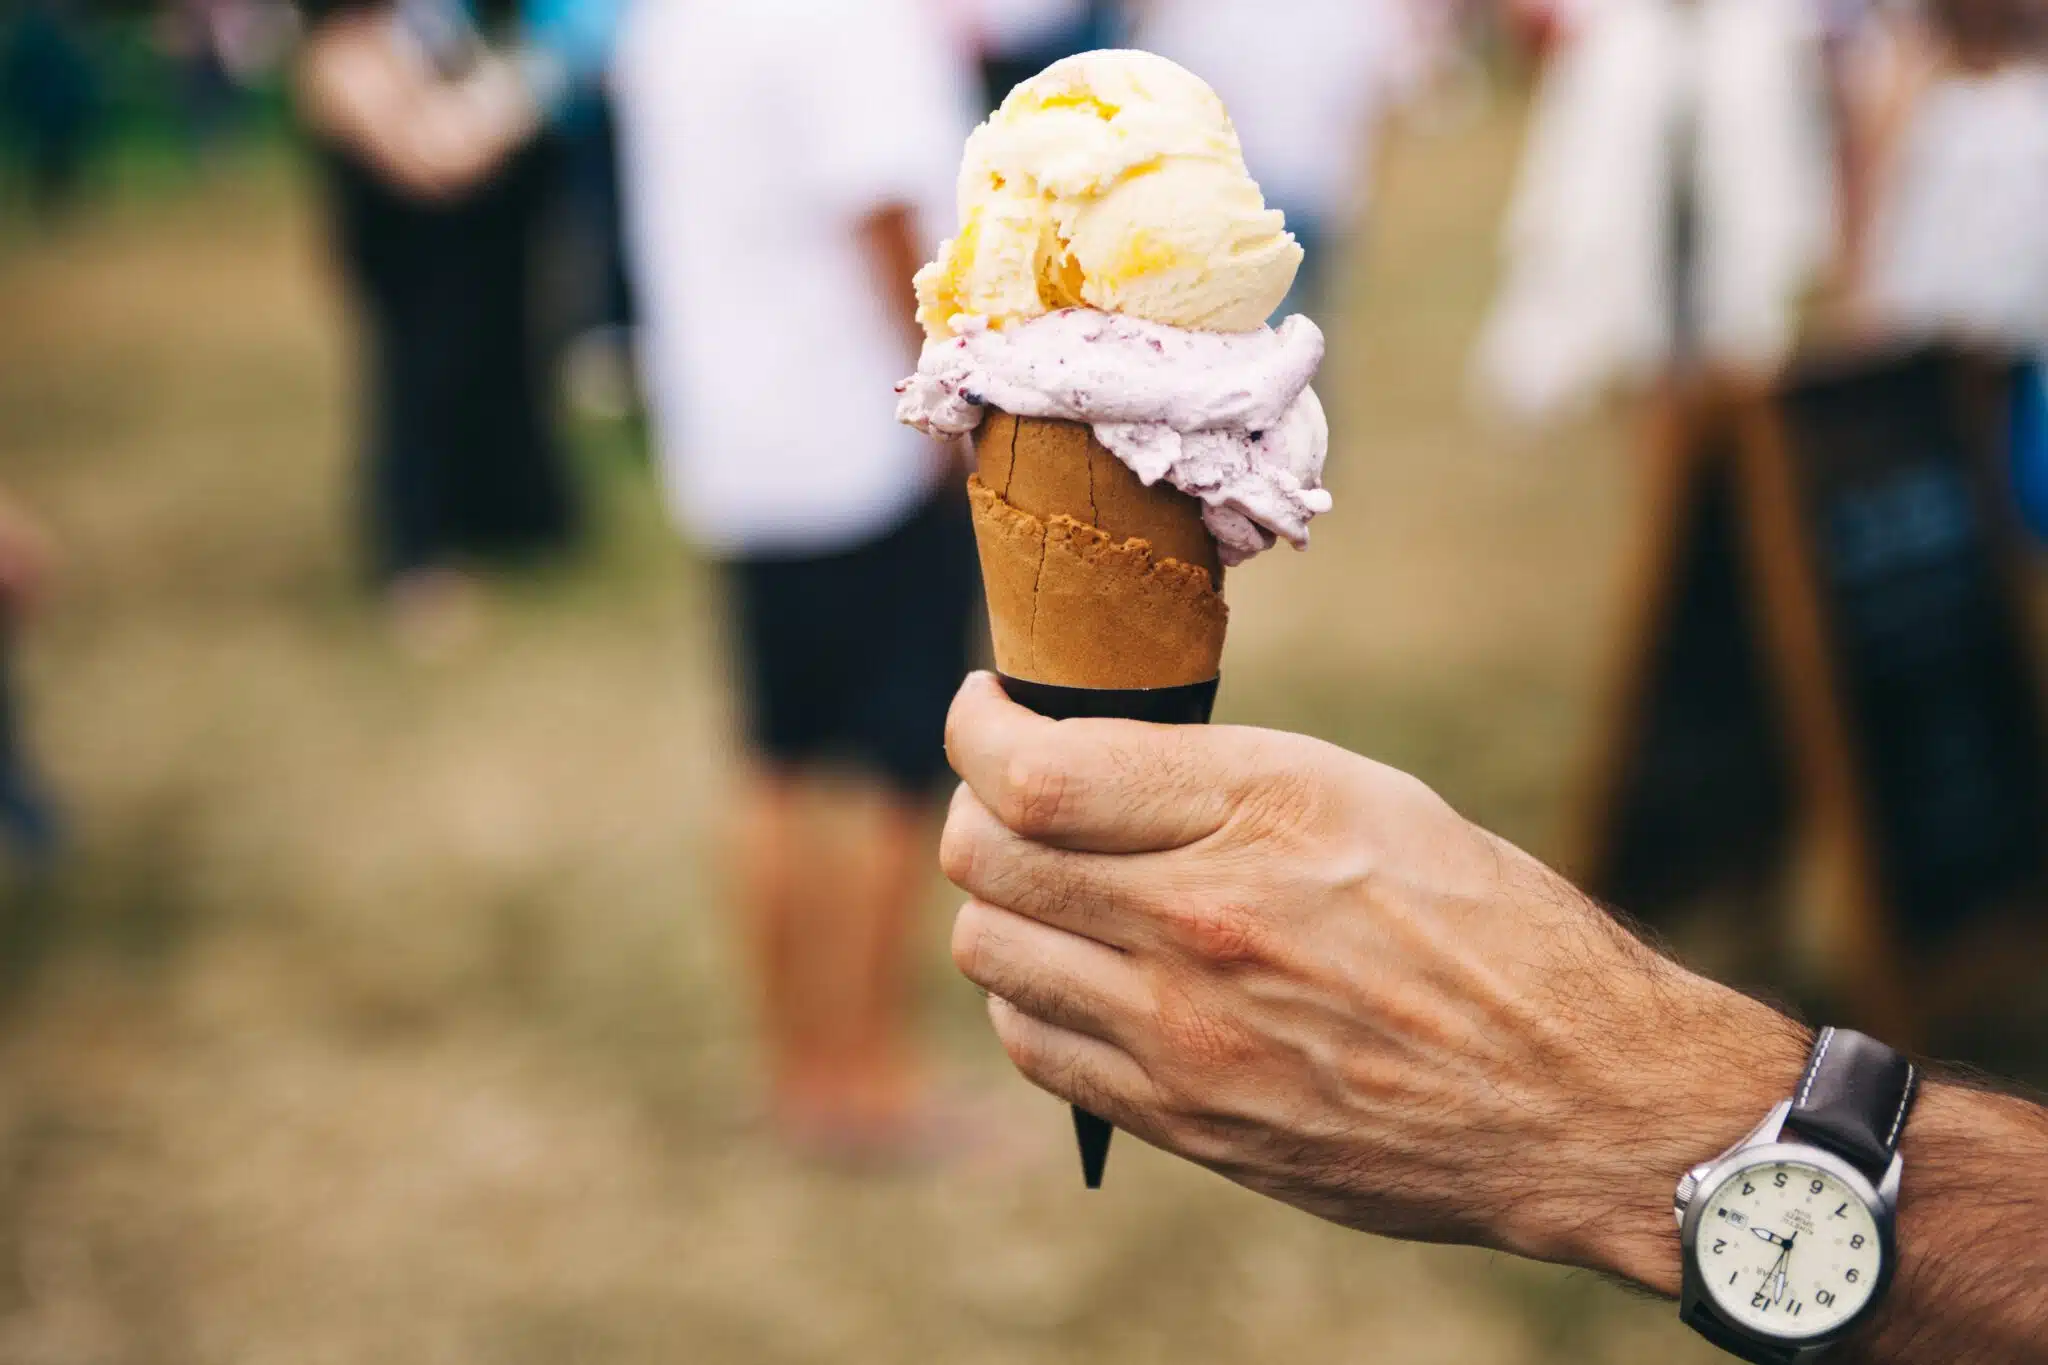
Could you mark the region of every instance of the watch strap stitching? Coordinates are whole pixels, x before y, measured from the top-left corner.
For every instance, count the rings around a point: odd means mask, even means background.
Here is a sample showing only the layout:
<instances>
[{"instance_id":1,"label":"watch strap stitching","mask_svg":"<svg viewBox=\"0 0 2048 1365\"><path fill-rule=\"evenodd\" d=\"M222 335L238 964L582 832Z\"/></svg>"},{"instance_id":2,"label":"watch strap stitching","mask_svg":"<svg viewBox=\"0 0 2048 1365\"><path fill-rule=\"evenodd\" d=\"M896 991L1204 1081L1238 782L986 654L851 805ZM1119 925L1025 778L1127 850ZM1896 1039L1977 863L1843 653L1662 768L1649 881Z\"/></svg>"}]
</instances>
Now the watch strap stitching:
<instances>
[{"instance_id":1,"label":"watch strap stitching","mask_svg":"<svg viewBox=\"0 0 2048 1365\"><path fill-rule=\"evenodd\" d=\"M1803 1108L1807 1102L1817 1074L1824 1060L1835 1033L1834 1026L1827 1026L1823 1030L1802 1082L1794 1107Z\"/></svg>"},{"instance_id":2,"label":"watch strap stitching","mask_svg":"<svg viewBox=\"0 0 2048 1365\"><path fill-rule=\"evenodd\" d=\"M1904 1121L1917 1087L1918 1073L1916 1068L1909 1065L1898 1108L1886 1139L1886 1146L1888 1150L1896 1151L1897 1141Z\"/></svg>"}]
</instances>

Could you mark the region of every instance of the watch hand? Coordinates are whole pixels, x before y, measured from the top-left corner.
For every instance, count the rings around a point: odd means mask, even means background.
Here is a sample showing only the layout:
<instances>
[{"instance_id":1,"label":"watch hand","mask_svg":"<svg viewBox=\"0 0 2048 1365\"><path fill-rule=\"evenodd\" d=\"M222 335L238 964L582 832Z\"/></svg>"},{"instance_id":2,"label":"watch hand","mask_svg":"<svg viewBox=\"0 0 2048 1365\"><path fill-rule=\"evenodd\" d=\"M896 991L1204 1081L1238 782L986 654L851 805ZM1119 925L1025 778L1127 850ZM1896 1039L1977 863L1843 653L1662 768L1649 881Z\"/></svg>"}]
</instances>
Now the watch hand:
<instances>
[{"instance_id":1,"label":"watch hand","mask_svg":"<svg viewBox=\"0 0 2048 1365\"><path fill-rule=\"evenodd\" d=\"M1768 1239L1781 1246L1779 1255L1762 1278L1758 1293L1769 1296L1774 1304L1782 1299L1786 1277L1786 1267L1791 1248L1791 1240L1777 1237L1773 1234L1765 1234Z\"/></svg>"},{"instance_id":2,"label":"watch hand","mask_svg":"<svg viewBox=\"0 0 2048 1365\"><path fill-rule=\"evenodd\" d=\"M1788 1286L1789 1259L1797 1234L1783 1239L1775 1277L1775 1289L1773 1303L1782 1301Z\"/></svg>"},{"instance_id":3,"label":"watch hand","mask_svg":"<svg viewBox=\"0 0 2048 1365\"><path fill-rule=\"evenodd\" d=\"M1789 1245L1789 1240L1763 1227L1752 1226L1751 1231L1753 1235L1772 1244L1782 1246Z\"/></svg>"}]
</instances>

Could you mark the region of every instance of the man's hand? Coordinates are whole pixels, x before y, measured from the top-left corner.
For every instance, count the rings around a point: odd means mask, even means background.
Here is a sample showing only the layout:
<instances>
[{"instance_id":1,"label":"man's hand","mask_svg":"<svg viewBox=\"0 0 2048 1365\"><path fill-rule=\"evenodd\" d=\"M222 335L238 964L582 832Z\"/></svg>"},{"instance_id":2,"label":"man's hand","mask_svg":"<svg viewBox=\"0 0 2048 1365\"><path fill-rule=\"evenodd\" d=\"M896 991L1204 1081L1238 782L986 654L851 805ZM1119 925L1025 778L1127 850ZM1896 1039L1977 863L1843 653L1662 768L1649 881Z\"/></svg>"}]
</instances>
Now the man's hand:
<instances>
[{"instance_id":1,"label":"man's hand","mask_svg":"<svg viewBox=\"0 0 2048 1365\"><path fill-rule=\"evenodd\" d=\"M1466 821L1415 779L1307 737L1228 727L1169 728L1114 721L1048 721L1014 705L982 674L965 685L949 717L948 752L961 777L941 850L946 874L974 897L959 914L952 948L961 970L990 993L991 1019L1013 1062L1038 1085L1241 1183L1348 1226L1410 1238L1469 1242L1612 1271L1674 1293L1678 1266L1670 1209L1678 1175L1742 1135L1796 1080L1808 1045L1803 1030L1764 1007L1685 973L1648 950L1543 865Z\"/></svg>"},{"instance_id":2,"label":"man's hand","mask_svg":"<svg viewBox=\"0 0 2048 1365\"><path fill-rule=\"evenodd\" d=\"M1679 1175L1734 1143L1794 1087L1810 1043L1806 1031L1765 1006L1688 973L1647 949L1538 862L1466 822L1415 780L1312 739L1255 730L1042 719L1010 703L990 676L976 675L962 688L948 723L948 753L963 779L942 844L946 873L974 896L955 924L955 961L990 994L990 1015L1012 1061L1042 1087L1251 1187L1352 1227L1418 1239L1464 1241L1609 1272L1668 1295L1679 1290L1679 1248L1670 1206ZM2048 1109L1938 1081L1924 1087L1905 1134L1898 1270L1885 1306L1843 1351L1844 1360L1904 1365L2048 1360Z\"/></svg>"}]
</instances>

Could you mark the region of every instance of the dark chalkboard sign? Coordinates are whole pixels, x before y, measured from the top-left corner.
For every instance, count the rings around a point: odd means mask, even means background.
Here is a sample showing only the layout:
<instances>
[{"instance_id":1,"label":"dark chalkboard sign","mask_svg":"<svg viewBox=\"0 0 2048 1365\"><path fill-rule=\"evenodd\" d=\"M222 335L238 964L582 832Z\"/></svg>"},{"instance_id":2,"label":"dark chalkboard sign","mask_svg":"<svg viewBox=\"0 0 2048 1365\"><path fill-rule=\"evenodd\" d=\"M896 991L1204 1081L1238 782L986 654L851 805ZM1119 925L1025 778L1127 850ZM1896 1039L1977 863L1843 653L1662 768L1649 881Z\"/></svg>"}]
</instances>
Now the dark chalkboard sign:
<instances>
[{"instance_id":1,"label":"dark chalkboard sign","mask_svg":"<svg viewBox=\"0 0 2048 1365\"><path fill-rule=\"evenodd\" d=\"M1757 883L1796 851L1827 869L1828 902L1799 934L1865 1022L1907 1033L2003 965L2026 960L2048 937L2048 721L2026 605L2007 459L2014 368L1942 348L1808 364L1769 394L1709 383L1680 397L1652 456L1664 471L1646 523L1646 544L1670 546L1649 568L1597 774L1582 869L1595 893L1646 916L1720 883Z\"/></svg>"},{"instance_id":2,"label":"dark chalkboard sign","mask_svg":"<svg viewBox=\"0 0 2048 1365\"><path fill-rule=\"evenodd\" d=\"M2004 379L1989 365L1941 350L1809 373L1787 387L1779 406L1811 571L1820 594L1824 625L1879 880L1895 934L1907 952L1953 942L1975 919L2018 910L2048 884L2048 741L2012 541L2012 508L1998 414L2011 410Z\"/></svg>"},{"instance_id":3,"label":"dark chalkboard sign","mask_svg":"<svg viewBox=\"0 0 2048 1365\"><path fill-rule=\"evenodd\" d=\"M1592 821L1581 837L1580 878L1604 900L1642 914L1725 891L1754 889L1778 874L1786 855L1792 803L1791 760L1781 730L1743 536L1746 526L1737 474L1738 411L1713 390L1664 394L1652 428L1647 506L1630 574L1631 621L1600 749Z\"/></svg>"}]
</instances>

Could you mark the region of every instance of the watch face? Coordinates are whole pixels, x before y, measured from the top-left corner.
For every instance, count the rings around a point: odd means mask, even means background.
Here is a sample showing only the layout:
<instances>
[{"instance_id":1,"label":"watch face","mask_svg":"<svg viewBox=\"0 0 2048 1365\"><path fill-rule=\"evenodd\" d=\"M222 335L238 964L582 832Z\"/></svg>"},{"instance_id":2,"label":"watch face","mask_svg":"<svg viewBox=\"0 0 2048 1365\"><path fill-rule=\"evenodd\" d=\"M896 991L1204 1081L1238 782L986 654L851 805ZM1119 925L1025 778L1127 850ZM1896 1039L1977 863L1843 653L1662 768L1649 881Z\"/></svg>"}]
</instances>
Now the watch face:
<instances>
[{"instance_id":1,"label":"watch face","mask_svg":"<svg viewBox=\"0 0 2048 1365\"><path fill-rule=\"evenodd\" d=\"M1706 1193L1694 1240L1694 1256L1705 1288L1723 1318L1750 1331L1781 1338L1815 1337L1841 1327L1867 1304L1878 1286L1883 1257L1877 1225L1863 1198L1837 1175L1796 1160L1769 1161L1744 1168Z\"/></svg>"}]
</instances>

